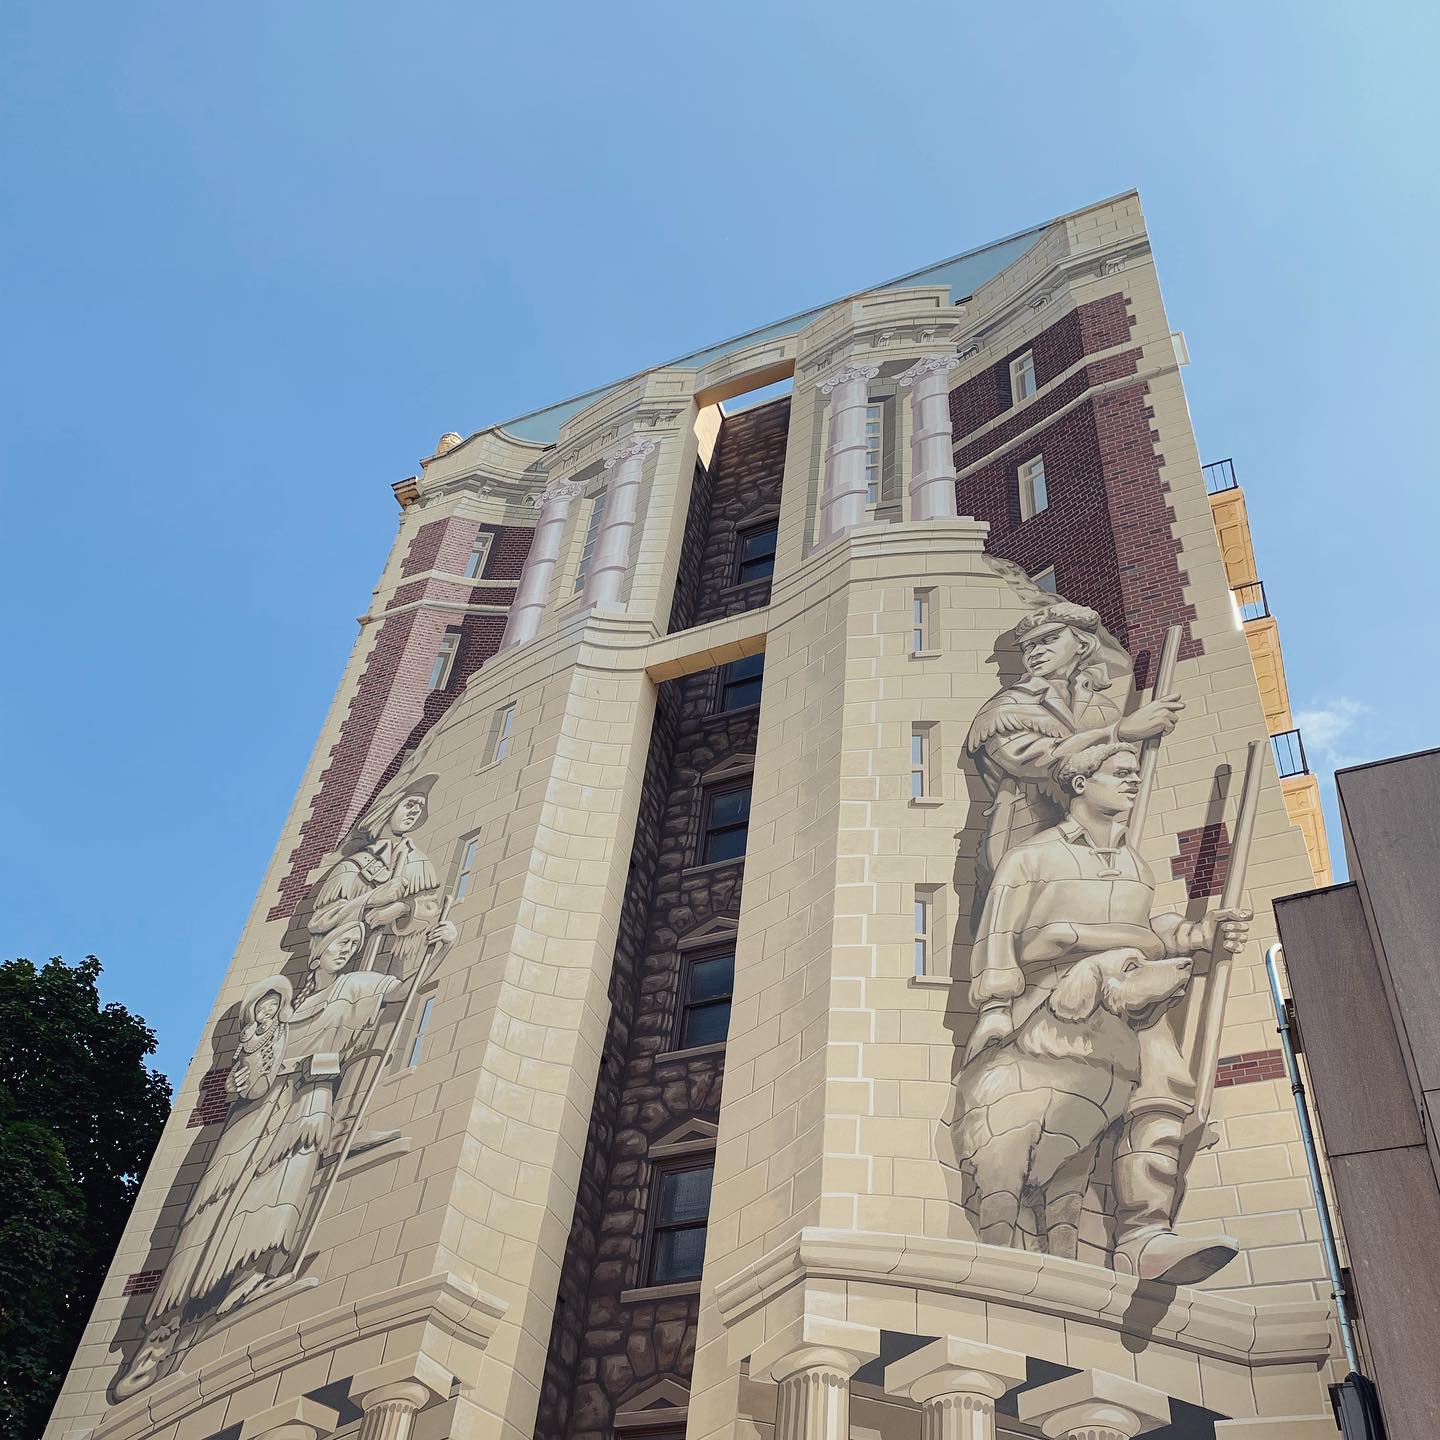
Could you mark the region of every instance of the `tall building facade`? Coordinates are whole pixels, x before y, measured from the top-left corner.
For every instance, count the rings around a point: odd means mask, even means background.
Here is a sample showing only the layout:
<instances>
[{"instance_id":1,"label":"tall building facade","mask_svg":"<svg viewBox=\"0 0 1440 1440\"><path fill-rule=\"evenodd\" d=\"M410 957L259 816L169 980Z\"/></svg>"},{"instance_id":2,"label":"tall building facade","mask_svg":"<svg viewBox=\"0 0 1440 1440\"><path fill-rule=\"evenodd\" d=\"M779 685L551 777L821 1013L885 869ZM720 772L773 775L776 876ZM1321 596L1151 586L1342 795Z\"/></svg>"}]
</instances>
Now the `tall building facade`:
<instances>
[{"instance_id":1,"label":"tall building facade","mask_svg":"<svg viewBox=\"0 0 1440 1440\"><path fill-rule=\"evenodd\" d=\"M1329 877L1314 783L1293 755L1279 650L1257 574L1238 487L1201 467L1137 196L1129 194L465 439L451 433L397 493L400 528L269 870L46 1435L58 1440L431 1440L451 1436L536 1440L1163 1435L1304 1440L1334 1433L1324 1389L1337 1355L1322 1257L1260 965L1271 900Z\"/></svg>"}]
</instances>

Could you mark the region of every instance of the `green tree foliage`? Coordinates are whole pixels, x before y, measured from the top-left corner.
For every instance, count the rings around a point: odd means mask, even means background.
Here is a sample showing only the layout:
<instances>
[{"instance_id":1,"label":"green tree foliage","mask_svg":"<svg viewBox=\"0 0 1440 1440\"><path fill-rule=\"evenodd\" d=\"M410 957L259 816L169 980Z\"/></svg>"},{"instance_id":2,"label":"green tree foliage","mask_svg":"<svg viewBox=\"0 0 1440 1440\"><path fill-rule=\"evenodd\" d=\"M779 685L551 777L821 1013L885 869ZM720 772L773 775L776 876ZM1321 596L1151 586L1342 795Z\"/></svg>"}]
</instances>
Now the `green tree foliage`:
<instances>
[{"instance_id":1,"label":"green tree foliage","mask_svg":"<svg viewBox=\"0 0 1440 1440\"><path fill-rule=\"evenodd\" d=\"M40 968L24 958L0 964L0 1435L37 1437L42 1431L169 1111L171 1091L166 1078L143 1063L155 1048L154 1031L120 1004L101 1005L97 985L101 964L93 955L72 968L56 957Z\"/></svg>"}]
</instances>

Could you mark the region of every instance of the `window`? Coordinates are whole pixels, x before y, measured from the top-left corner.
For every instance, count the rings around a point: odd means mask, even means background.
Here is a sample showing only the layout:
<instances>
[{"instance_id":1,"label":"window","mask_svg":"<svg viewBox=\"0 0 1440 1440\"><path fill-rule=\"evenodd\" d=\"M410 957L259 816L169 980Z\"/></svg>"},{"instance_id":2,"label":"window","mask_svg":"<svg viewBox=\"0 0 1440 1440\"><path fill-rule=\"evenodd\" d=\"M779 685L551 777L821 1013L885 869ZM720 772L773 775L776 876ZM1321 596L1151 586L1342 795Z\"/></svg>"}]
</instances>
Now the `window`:
<instances>
[{"instance_id":1,"label":"window","mask_svg":"<svg viewBox=\"0 0 1440 1440\"><path fill-rule=\"evenodd\" d=\"M935 973L934 960L936 947L935 938L938 886L916 886L914 896L914 972L918 977Z\"/></svg>"},{"instance_id":2,"label":"window","mask_svg":"<svg viewBox=\"0 0 1440 1440\"><path fill-rule=\"evenodd\" d=\"M443 689L449 682L458 650L461 637L459 631L447 631L441 639L429 685L430 690Z\"/></svg>"},{"instance_id":3,"label":"window","mask_svg":"<svg viewBox=\"0 0 1440 1440\"><path fill-rule=\"evenodd\" d=\"M1018 467L1018 482L1021 520L1028 520L1048 507L1048 495L1043 456L1038 456Z\"/></svg>"},{"instance_id":4,"label":"window","mask_svg":"<svg viewBox=\"0 0 1440 1440\"><path fill-rule=\"evenodd\" d=\"M1040 571L1030 577L1037 587L1051 594L1057 594L1057 589L1055 571L1055 567L1051 565Z\"/></svg>"},{"instance_id":5,"label":"window","mask_svg":"<svg viewBox=\"0 0 1440 1440\"><path fill-rule=\"evenodd\" d=\"M731 711L760 703L764 668L764 651L728 664L722 668L720 679L720 712Z\"/></svg>"},{"instance_id":6,"label":"window","mask_svg":"<svg viewBox=\"0 0 1440 1440\"><path fill-rule=\"evenodd\" d=\"M1012 404L1017 404L1033 395L1037 388L1033 352L1026 351L1011 362L1010 368Z\"/></svg>"},{"instance_id":7,"label":"window","mask_svg":"<svg viewBox=\"0 0 1440 1440\"><path fill-rule=\"evenodd\" d=\"M473 882L476 854L478 846L478 837L467 840L462 856L454 892L456 901L463 900Z\"/></svg>"},{"instance_id":8,"label":"window","mask_svg":"<svg viewBox=\"0 0 1440 1440\"><path fill-rule=\"evenodd\" d=\"M655 1175L653 1225L648 1281L652 1284L669 1284L699 1279L702 1273L708 1215L713 1177L713 1160L702 1164L657 1168Z\"/></svg>"},{"instance_id":9,"label":"window","mask_svg":"<svg viewBox=\"0 0 1440 1440\"><path fill-rule=\"evenodd\" d=\"M919 654L930 649L931 599L931 589L915 589L913 596L912 621L912 653Z\"/></svg>"},{"instance_id":10,"label":"window","mask_svg":"<svg viewBox=\"0 0 1440 1440\"><path fill-rule=\"evenodd\" d=\"M872 505L879 503L881 496L883 426L883 406L879 402L867 405L865 431L865 468L867 491L867 504Z\"/></svg>"},{"instance_id":11,"label":"window","mask_svg":"<svg viewBox=\"0 0 1440 1440\"><path fill-rule=\"evenodd\" d=\"M408 1068L416 1068L421 1057L425 1033L428 1028L434 1005L434 995L426 998L416 1025L406 1064Z\"/></svg>"},{"instance_id":12,"label":"window","mask_svg":"<svg viewBox=\"0 0 1440 1440\"><path fill-rule=\"evenodd\" d=\"M714 863L743 857L746 848L751 801L751 787L748 782L743 785L712 792L708 798L708 811L704 828L703 863Z\"/></svg>"},{"instance_id":13,"label":"window","mask_svg":"<svg viewBox=\"0 0 1440 1440\"><path fill-rule=\"evenodd\" d=\"M492 735L490 763L497 763L506 756L512 737L515 708L513 703L503 707L496 712L492 726Z\"/></svg>"},{"instance_id":14,"label":"window","mask_svg":"<svg viewBox=\"0 0 1440 1440\"><path fill-rule=\"evenodd\" d=\"M925 722L911 725L911 800L938 799L938 786L935 770L934 722Z\"/></svg>"},{"instance_id":15,"label":"window","mask_svg":"<svg viewBox=\"0 0 1440 1440\"><path fill-rule=\"evenodd\" d=\"M679 1045L684 1048L724 1042L727 1036L731 1010L735 955L732 951L689 959L684 968Z\"/></svg>"},{"instance_id":16,"label":"window","mask_svg":"<svg viewBox=\"0 0 1440 1440\"><path fill-rule=\"evenodd\" d=\"M591 503L586 532L574 585L575 593L583 590L589 567L592 562L608 498L608 491L602 489L595 496Z\"/></svg>"},{"instance_id":17,"label":"window","mask_svg":"<svg viewBox=\"0 0 1440 1440\"><path fill-rule=\"evenodd\" d=\"M464 573L467 578L481 578L494 538L492 532L480 531L477 536L469 556Z\"/></svg>"},{"instance_id":18,"label":"window","mask_svg":"<svg viewBox=\"0 0 1440 1440\"><path fill-rule=\"evenodd\" d=\"M773 576L778 526L778 521L772 521L765 525L741 532L738 539L736 583L747 583Z\"/></svg>"}]
</instances>

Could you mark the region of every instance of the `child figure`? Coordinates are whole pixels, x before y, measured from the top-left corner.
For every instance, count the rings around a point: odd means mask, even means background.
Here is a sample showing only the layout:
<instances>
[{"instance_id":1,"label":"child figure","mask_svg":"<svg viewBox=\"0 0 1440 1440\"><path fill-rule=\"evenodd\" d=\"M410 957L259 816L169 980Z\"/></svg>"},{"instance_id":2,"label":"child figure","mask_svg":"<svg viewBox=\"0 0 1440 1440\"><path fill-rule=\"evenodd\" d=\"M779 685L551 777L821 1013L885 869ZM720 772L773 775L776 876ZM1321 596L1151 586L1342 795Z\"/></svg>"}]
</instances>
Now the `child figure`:
<instances>
[{"instance_id":1,"label":"child figure","mask_svg":"<svg viewBox=\"0 0 1440 1440\"><path fill-rule=\"evenodd\" d=\"M279 1073L283 1058L286 1024L292 1014L293 991L288 979L278 975L267 977L251 988L242 1006L241 1017L243 1025L238 1048L226 1086L236 1096L245 1100L255 1099L267 1092Z\"/></svg>"}]
</instances>

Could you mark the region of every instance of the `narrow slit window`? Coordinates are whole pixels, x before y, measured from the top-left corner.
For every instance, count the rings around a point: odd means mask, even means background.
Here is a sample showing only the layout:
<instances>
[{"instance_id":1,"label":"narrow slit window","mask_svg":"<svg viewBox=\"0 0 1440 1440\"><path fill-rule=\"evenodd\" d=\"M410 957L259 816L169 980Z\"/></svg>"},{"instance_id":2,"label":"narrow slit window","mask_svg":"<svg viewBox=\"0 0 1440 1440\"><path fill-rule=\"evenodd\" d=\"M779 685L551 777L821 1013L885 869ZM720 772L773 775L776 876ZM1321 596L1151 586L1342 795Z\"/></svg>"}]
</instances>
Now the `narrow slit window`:
<instances>
[{"instance_id":1,"label":"narrow slit window","mask_svg":"<svg viewBox=\"0 0 1440 1440\"><path fill-rule=\"evenodd\" d=\"M421 1058L425 1034L428 1029L436 997L431 996L426 998L417 1022L407 1060L407 1068L416 1068Z\"/></svg>"},{"instance_id":2,"label":"narrow slit window","mask_svg":"<svg viewBox=\"0 0 1440 1440\"><path fill-rule=\"evenodd\" d=\"M602 489L592 500L579 564L573 589L578 593L583 590L590 566L593 560L608 498L608 491Z\"/></svg>"},{"instance_id":3,"label":"narrow slit window","mask_svg":"<svg viewBox=\"0 0 1440 1440\"><path fill-rule=\"evenodd\" d=\"M457 902L463 900L472 886L478 845L478 836L466 842L461 860L455 888L455 898Z\"/></svg>"},{"instance_id":4,"label":"narrow slit window","mask_svg":"<svg viewBox=\"0 0 1440 1440\"><path fill-rule=\"evenodd\" d=\"M1038 456L1020 466L1018 474L1020 511L1022 522L1048 508L1048 491L1043 456Z\"/></svg>"},{"instance_id":5,"label":"narrow slit window","mask_svg":"<svg viewBox=\"0 0 1440 1440\"><path fill-rule=\"evenodd\" d=\"M496 763L505 758L511 743L516 706L512 703L503 707L496 712L494 723L494 737L491 749L491 763Z\"/></svg>"},{"instance_id":6,"label":"narrow slit window","mask_svg":"<svg viewBox=\"0 0 1440 1440\"><path fill-rule=\"evenodd\" d=\"M735 956L732 952L698 957L689 961L685 968L683 1000L679 1044L684 1048L724 1042L727 1036L731 1010Z\"/></svg>"},{"instance_id":7,"label":"narrow slit window","mask_svg":"<svg viewBox=\"0 0 1440 1440\"><path fill-rule=\"evenodd\" d=\"M935 887L917 885L914 896L914 972L918 977L934 973L934 941L936 902Z\"/></svg>"},{"instance_id":8,"label":"narrow slit window","mask_svg":"<svg viewBox=\"0 0 1440 1440\"><path fill-rule=\"evenodd\" d=\"M910 741L911 753L911 800L936 798L937 786L935 775L935 765L934 722L912 724Z\"/></svg>"},{"instance_id":9,"label":"narrow slit window","mask_svg":"<svg viewBox=\"0 0 1440 1440\"><path fill-rule=\"evenodd\" d=\"M458 631L447 631L441 638L429 685L430 690L442 689L449 683L459 648L461 636Z\"/></svg>"},{"instance_id":10,"label":"narrow slit window","mask_svg":"<svg viewBox=\"0 0 1440 1440\"><path fill-rule=\"evenodd\" d=\"M881 488L883 457L883 430L884 408L881 403L872 403L867 406L865 428L865 468L867 492L867 505L877 505L881 498Z\"/></svg>"},{"instance_id":11,"label":"narrow slit window","mask_svg":"<svg viewBox=\"0 0 1440 1440\"><path fill-rule=\"evenodd\" d=\"M1010 372L1011 376L1012 403L1019 403L1033 395L1037 388L1033 352L1028 350L1011 362Z\"/></svg>"},{"instance_id":12,"label":"narrow slit window","mask_svg":"<svg viewBox=\"0 0 1440 1440\"><path fill-rule=\"evenodd\" d=\"M1051 565L1031 576L1031 580L1041 589L1052 594L1057 594L1055 567Z\"/></svg>"},{"instance_id":13,"label":"narrow slit window","mask_svg":"<svg viewBox=\"0 0 1440 1440\"><path fill-rule=\"evenodd\" d=\"M648 1279L653 1284L670 1284L699 1279L702 1272L713 1176L713 1160L700 1165L659 1169L655 1176L654 1198L655 1209Z\"/></svg>"},{"instance_id":14,"label":"narrow slit window","mask_svg":"<svg viewBox=\"0 0 1440 1440\"><path fill-rule=\"evenodd\" d=\"M477 536L468 558L464 573L467 578L481 578L494 538L492 532L481 531Z\"/></svg>"},{"instance_id":15,"label":"narrow slit window","mask_svg":"<svg viewBox=\"0 0 1440 1440\"><path fill-rule=\"evenodd\" d=\"M912 617L912 652L919 654L931 649L931 591L927 589L916 589L913 594Z\"/></svg>"}]
</instances>

